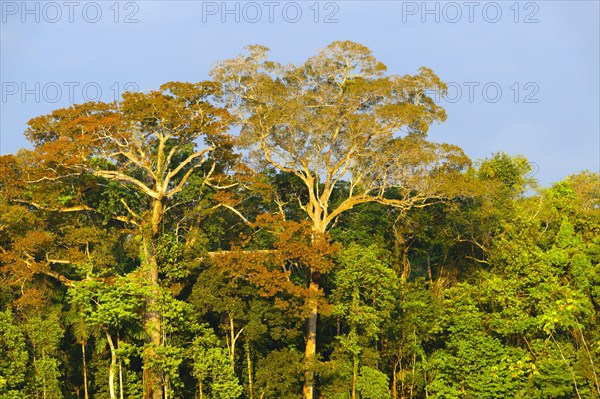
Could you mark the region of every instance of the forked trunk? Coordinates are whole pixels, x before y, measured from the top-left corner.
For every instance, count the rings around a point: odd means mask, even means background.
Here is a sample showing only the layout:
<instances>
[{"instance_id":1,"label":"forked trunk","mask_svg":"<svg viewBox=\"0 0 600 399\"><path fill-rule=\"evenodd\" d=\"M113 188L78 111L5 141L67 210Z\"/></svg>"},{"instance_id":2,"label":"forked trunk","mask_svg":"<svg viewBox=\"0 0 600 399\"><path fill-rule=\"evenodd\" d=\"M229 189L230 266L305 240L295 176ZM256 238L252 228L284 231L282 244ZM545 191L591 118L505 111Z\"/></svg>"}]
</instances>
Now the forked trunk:
<instances>
[{"instance_id":1,"label":"forked trunk","mask_svg":"<svg viewBox=\"0 0 600 399\"><path fill-rule=\"evenodd\" d=\"M236 334L235 329L234 320L230 313L228 313L229 326L230 332L229 330L230 335L227 339L227 343L228 347L230 360L232 368L235 369L235 349L236 343L242 332L243 332L244 328L241 328Z\"/></svg>"}]
</instances>

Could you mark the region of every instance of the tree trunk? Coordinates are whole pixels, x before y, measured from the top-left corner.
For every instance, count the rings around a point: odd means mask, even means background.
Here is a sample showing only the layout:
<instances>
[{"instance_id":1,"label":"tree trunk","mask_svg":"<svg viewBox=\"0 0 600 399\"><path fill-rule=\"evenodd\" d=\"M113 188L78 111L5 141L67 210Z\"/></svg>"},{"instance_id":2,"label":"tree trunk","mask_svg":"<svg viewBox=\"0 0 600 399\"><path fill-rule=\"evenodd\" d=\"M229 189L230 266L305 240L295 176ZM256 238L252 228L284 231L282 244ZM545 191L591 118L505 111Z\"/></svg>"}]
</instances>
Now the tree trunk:
<instances>
[{"instance_id":1,"label":"tree trunk","mask_svg":"<svg viewBox=\"0 0 600 399\"><path fill-rule=\"evenodd\" d=\"M122 361L119 361L119 381L120 395L120 399L124 399L124 395L123 378L122 365Z\"/></svg>"},{"instance_id":2,"label":"tree trunk","mask_svg":"<svg viewBox=\"0 0 600 399\"><path fill-rule=\"evenodd\" d=\"M307 325L305 354L304 359L304 368L305 366L303 392L304 399L314 399L314 369L316 361L317 328L318 310L318 300L320 273L313 269L313 265L307 265L310 267L309 298L309 302L310 314ZM313 222L311 243L314 244L315 235L325 233L326 227L322 221L322 210L318 204L313 201L314 212L311 216Z\"/></svg>"},{"instance_id":3,"label":"tree trunk","mask_svg":"<svg viewBox=\"0 0 600 399\"><path fill-rule=\"evenodd\" d=\"M398 361L396 360L394 360L393 372L392 387L392 399L397 399L398 395L397 394L397 371Z\"/></svg>"},{"instance_id":4,"label":"tree trunk","mask_svg":"<svg viewBox=\"0 0 600 399\"><path fill-rule=\"evenodd\" d=\"M152 242L146 242L145 245L148 267L147 281L152 289L151 294L146 297L146 308L144 318L146 334L146 343L149 344L144 351L143 358L145 364L151 363L157 355L153 347L161 347L161 324L160 315L157 308L158 286L158 268ZM162 374L159 368L153 367L145 367L143 375L144 384L144 399L162 399Z\"/></svg>"},{"instance_id":5,"label":"tree trunk","mask_svg":"<svg viewBox=\"0 0 600 399\"><path fill-rule=\"evenodd\" d=\"M116 353L114 343L111 336L107 330L106 337L110 348L111 362L109 368L109 393L111 399L116 399L115 390L115 377L114 372L115 374L116 360Z\"/></svg>"},{"instance_id":6,"label":"tree trunk","mask_svg":"<svg viewBox=\"0 0 600 399\"><path fill-rule=\"evenodd\" d=\"M89 399L88 389L87 374L87 365L86 358L85 345L85 341L81 341L82 357L83 374L84 390L84 399Z\"/></svg>"},{"instance_id":7,"label":"tree trunk","mask_svg":"<svg viewBox=\"0 0 600 399\"><path fill-rule=\"evenodd\" d=\"M416 349L417 345L416 336L416 326L413 326L413 333L414 345L412 363L412 374L410 390L410 398L412 399L413 397L415 383L416 375Z\"/></svg>"},{"instance_id":8,"label":"tree trunk","mask_svg":"<svg viewBox=\"0 0 600 399\"><path fill-rule=\"evenodd\" d=\"M249 399L253 399L253 385L252 366L250 348L249 338L248 340L247 335L246 333L245 342L245 347L247 366L248 377L249 395Z\"/></svg>"},{"instance_id":9,"label":"tree trunk","mask_svg":"<svg viewBox=\"0 0 600 399\"><path fill-rule=\"evenodd\" d=\"M229 352L230 360L232 368L233 369L235 370L235 346L238 338L243 329L243 327L236 335L235 331L235 327L233 318L230 313L228 313L228 317L230 330L229 347Z\"/></svg>"},{"instance_id":10,"label":"tree trunk","mask_svg":"<svg viewBox=\"0 0 600 399\"><path fill-rule=\"evenodd\" d=\"M164 207L163 201L160 198L154 201L151 222L151 231L143 231L143 237L144 255L147 271L147 283L151 289L151 293L146 298L146 306L144 318L146 334L147 336L146 341L148 345L143 355L144 363L152 363L153 358L157 356L153 347L161 347L161 320L159 312L157 308L157 299L160 293L159 289L158 266L156 256L156 244L159 234L159 229ZM145 367L143 375L144 395L144 399L163 399L163 378L161 370L156 367Z\"/></svg>"},{"instance_id":11,"label":"tree trunk","mask_svg":"<svg viewBox=\"0 0 600 399\"><path fill-rule=\"evenodd\" d=\"M425 398L428 399L429 397L428 391L427 376L426 367L423 367L424 378L424 382ZM426 362L422 358L423 364Z\"/></svg>"},{"instance_id":12,"label":"tree trunk","mask_svg":"<svg viewBox=\"0 0 600 399\"><path fill-rule=\"evenodd\" d=\"M358 376L358 363L359 363L358 359L358 355L354 354L353 359L353 366L352 387L352 399L356 399L356 391Z\"/></svg>"},{"instance_id":13,"label":"tree trunk","mask_svg":"<svg viewBox=\"0 0 600 399\"><path fill-rule=\"evenodd\" d=\"M119 395L120 399L124 399L124 395L123 376L122 363L123 363L121 359L119 359L118 367L119 379ZM119 332L117 330L117 344L119 349L122 345L122 341L121 341Z\"/></svg>"},{"instance_id":14,"label":"tree trunk","mask_svg":"<svg viewBox=\"0 0 600 399\"><path fill-rule=\"evenodd\" d=\"M358 342L358 338L357 327L354 322L350 322L351 327L349 335L349 340L351 343L351 348L353 355L352 390L351 395L352 399L356 399L356 393L358 377L359 356L360 350ZM351 310L352 313L358 314L359 310L359 303L360 297L359 288L355 287L353 290Z\"/></svg>"},{"instance_id":15,"label":"tree trunk","mask_svg":"<svg viewBox=\"0 0 600 399\"><path fill-rule=\"evenodd\" d=\"M46 380L46 374L47 373L43 372L42 385L43 391L43 399L47 399L47 395ZM42 351L42 359L45 359L45 354L43 350Z\"/></svg>"},{"instance_id":16,"label":"tree trunk","mask_svg":"<svg viewBox=\"0 0 600 399\"><path fill-rule=\"evenodd\" d=\"M35 369L36 362L35 347L35 343L33 346L33 361L34 371ZM35 397L38 398L39 396L39 391L38 386L39 386L36 382L35 387ZM37 378L37 373L36 376Z\"/></svg>"},{"instance_id":17,"label":"tree trunk","mask_svg":"<svg viewBox=\"0 0 600 399\"><path fill-rule=\"evenodd\" d=\"M314 368L316 357L317 322L318 314L318 297L319 283L317 279L313 278L313 274L311 271L311 280L309 286L309 304L311 312L308 322L307 330L305 354L305 370L303 391L304 399L313 399L314 395Z\"/></svg>"}]
</instances>

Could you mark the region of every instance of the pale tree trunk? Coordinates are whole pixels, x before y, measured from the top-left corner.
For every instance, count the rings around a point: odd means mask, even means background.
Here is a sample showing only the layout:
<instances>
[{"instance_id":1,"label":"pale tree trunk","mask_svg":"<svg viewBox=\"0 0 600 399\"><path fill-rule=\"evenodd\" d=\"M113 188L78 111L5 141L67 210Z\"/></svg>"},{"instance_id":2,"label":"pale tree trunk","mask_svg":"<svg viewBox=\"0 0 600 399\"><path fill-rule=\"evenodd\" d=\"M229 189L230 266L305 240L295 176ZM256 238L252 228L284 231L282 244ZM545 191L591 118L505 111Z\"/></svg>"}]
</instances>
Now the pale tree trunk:
<instances>
[{"instance_id":1,"label":"pale tree trunk","mask_svg":"<svg viewBox=\"0 0 600 399\"><path fill-rule=\"evenodd\" d=\"M115 390L115 377L116 357L116 353L114 343L111 336L107 330L106 337L110 348L111 362L109 368L109 393L111 399L116 399Z\"/></svg>"},{"instance_id":2,"label":"pale tree trunk","mask_svg":"<svg viewBox=\"0 0 600 399\"><path fill-rule=\"evenodd\" d=\"M245 347L247 366L248 379L249 391L249 399L253 399L253 383L252 364L251 360L250 345L248 337L247 339L247 334L244 335L246 335L245 340Z\"/></svg>"},{"instance_id":3,"label":"pale tree trunk","mask_svg":"<svg viewBox=\"0 0 600 399\"><path fill-rule=\"evenodd\" d=\"M227 339L227 343L228 347L230 360L232 368L235 369L235 349L236 343L244 329L245 328L241 328L236 334L235 329L234 320L230 313L228 313L228 319L229 323L230 335Z\"/></svg>"},{"instance_id":4,"label":"pale tree trunk","mask_svg":"<svg viewBox=\"0 0 600 399\"><path fill-rule=\"evenodd\" d=\"M120 399L124 399L124 393L123 378L122 361L123 360L119 359L118 367L119 377L119 395ZM122 341L120 340L120 336L118 333L117 337L118 347L121 347Z\"/></svg>"},{"instance_id":5,"label":"pale tree trunk","mask_svg":"<svg viewBox=\"0 0 600 399\"><path fill-rule=\"evenodd\" d=\"M311 311L308 321L305 354L305 370L303 392L305 399L313 399L314 395L314 369L316 357L317 322L318 314L318 297L319 283L313 278L311 272L311 280L309 286L309 304Z\"/></svg>"},{"instance_id":6,"label":"pale tree trunk","mask_svg":"<svg viewBox=\"0 0 600 399\"><path fill-rule=\"evenodd\" d=\"M81 344L82 354L83 378L84 386L84 399L89 399L88 389L87 374L87 366L86 357L85 346L86 342L82 340Z\"/></svg>"},{"instance_id":7,"label":"pale tree trunk","mask_svg":"<svg viewBox=\"0 0 600 399\"><path fill-rule=\"evenodd\" d=\"M305 354L304 359L305 365L303 392L304 399L314 399L314 388L315 384L314 377L315 374L314 369L316 361L317 328L318 310L319 278L320 274L313 270L313 265L310 265L309 300L309 304L310 314L307 325ZM321 220L322 215L320 207L314 204L314 212L311 216L313 220L313 234L311 239L314 243L315 234L323 234L326 228Z\"/></svg>"},{"instance_id":8,"label":"pale tree trunk","mask_svg":"<svg viewBox=\"0 0 600 399\"><path fill-rule=\"evenodd\" d=\"M124 391L123 380L122 363L120 360L118 365L119 371L119 382L120 396L119 394L120 399L124 399Z\"/></svg>"},{"instance_id":9,"label":"pale tree trunk","mask_svg":"<svg viewBox=\"0 0 600 399\"><path fill-rule=\"evenodd\" d=\"M146 298L146 308L144 317L145 327L147 338L147 343L157 347L161 346L161 320L159 312L157 308L157 299L159 295L159 287L158 268L155 245L159 234L159 229L164 207L163 200L160 198L154 201L152 213L151 228L151 232L143 232L143 242L147 276L147 282L151 288L151 292ZM144 399L163 399L163 378L161 370L156 368L145 368L143 373ZM146 362L157 356L152 347L148 347L145 351L143 356Z\"/></svg>"}]
</instances>

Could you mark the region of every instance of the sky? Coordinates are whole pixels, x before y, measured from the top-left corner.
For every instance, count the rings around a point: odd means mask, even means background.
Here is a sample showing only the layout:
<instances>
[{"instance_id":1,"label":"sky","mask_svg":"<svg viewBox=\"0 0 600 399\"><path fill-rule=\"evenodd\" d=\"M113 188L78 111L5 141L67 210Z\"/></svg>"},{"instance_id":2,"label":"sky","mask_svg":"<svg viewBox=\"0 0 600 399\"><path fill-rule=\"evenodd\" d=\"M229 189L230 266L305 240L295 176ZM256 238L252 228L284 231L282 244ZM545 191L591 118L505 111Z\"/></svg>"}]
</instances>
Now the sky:
<instances>
[{"instance_id":1,"label":"sky","mask_svg":"<svg viewBox=\"0 0 600 399\"><path fill-rule=\"evenodd\" d=\"M266 1L0 1L0 154L16 153L20 148L31 148L24 135L29 119L72 104L95 100L114 101L126 90L152 90L169 81L197 82L208 78L213 63L243 54L245 45L261 44L270 48L271 59L284 63L301 63L335 40L351 40L368 46L376 57L386 65L390 74L416 74L421 66L430 67L449 87L448 96L438 100L448 113L447 121L430 128L429 139L459 145L475 162L500 151L527 157L533 168L532 174L545 187L581 170L600 171L600 4L598 0L580 1Z\"/></svg>"}]
</instances>

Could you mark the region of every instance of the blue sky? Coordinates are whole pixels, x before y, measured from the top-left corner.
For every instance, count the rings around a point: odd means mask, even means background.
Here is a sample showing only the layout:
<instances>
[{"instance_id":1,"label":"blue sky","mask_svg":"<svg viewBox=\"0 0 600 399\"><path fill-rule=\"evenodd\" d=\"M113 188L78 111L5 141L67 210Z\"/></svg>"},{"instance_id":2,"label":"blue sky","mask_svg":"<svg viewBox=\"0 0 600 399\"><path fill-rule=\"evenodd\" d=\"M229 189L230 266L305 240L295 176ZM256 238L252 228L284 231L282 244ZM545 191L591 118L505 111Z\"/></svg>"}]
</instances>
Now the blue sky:
<instances>
[{"instance_id":1,"label":"blue sky","mask_svg":"<svg viewBox=\"0 0 600 399\"><path fill-rule=\"evenodd\" d=\"M596 171L600 170L600 43L600 10L598 1L459 1L455 2L415 1L227 1L63 1L49 2L0 0L0 80L2 84L0 126L0 154L13 153L28 145L23 133L30 118L88 99L112 100L125 89L151 90L168 81L197 81L205 79L214 62L239 55L247 44L262 44L271 48L271 57L281 62L301 62L334 40L351 40L367 45L393 74L414 74L420 66L431 67L450 87L449 98L439 102L447 109L448 121L430 128L430 139L460 145L474 161L499 151L525 155L536 167L535 177L544 185L561 180L570 174L586 169Z\"/></svg>"}]
</instances>

